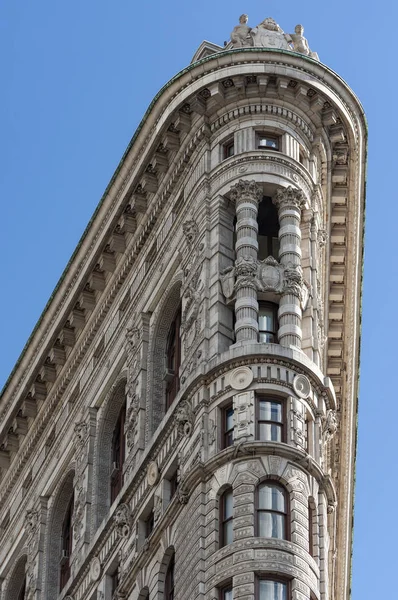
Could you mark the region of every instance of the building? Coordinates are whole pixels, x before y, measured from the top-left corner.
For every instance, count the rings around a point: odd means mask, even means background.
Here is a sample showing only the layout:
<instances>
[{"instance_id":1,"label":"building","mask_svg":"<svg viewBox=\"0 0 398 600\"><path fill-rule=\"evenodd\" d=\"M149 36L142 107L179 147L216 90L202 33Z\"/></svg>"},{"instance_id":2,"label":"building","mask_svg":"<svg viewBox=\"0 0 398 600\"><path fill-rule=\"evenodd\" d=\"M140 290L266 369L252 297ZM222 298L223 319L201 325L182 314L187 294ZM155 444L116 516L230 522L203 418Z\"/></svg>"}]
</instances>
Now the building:
<instances>
[{"instance_id":1,"label":"building","mask_svg":"<svg viewBox=\"0 0 398 600\"><path fill-rule=\"evenodd\" d=\"M360 103L346 84L311 52L300 25L288 36L270 17L251 29L244 14L225 48L203 41L190 66L172 79L156 96L132 140L85 233L10 378L0 400L0 566L1 600L116 600L345 600L349 598L356 432L366 144L366 124Z\"/></svg>"}]
</instances>

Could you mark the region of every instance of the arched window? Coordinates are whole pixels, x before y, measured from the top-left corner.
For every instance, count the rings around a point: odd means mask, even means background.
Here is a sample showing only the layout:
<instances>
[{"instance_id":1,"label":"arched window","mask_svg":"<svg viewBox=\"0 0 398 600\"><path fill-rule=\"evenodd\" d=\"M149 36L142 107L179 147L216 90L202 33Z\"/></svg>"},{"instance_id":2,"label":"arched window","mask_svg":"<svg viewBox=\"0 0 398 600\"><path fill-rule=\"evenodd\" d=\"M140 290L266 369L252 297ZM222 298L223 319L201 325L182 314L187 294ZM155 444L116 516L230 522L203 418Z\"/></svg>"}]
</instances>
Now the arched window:
<instances>
[{"instance_id":1,"label":"arched window","mask_svg":"<svg viewBox=\"0 0 398 600\"><path fill-rule=\"evenodd\" d=\"M220 528L219 532L220 538L220 548L233 542L233 493L231 487L224 492L220 498Z\"/></svg>"},{"instance_id":2,"label":"arched window","mask_svg":"<svg viewBox=\"0 0 398 600\"><path fill-rule=\"evenodd\" d=\"M278 341L277 337L278 325L278 307L275 303L260 301L259 306L258 322L259 326L259 342L266 343L277 343Z\"/></svg>"},{"instance_id":3,"label":"arched window","mask_svg":"<svg viewBox=\"0 0 398 600\"><path fill-rule=\"evenodd\" d=\"M18 596L18 600L25 600L26 588L26 577L24 577L22 584L22 586Z\"/></svg>"},{"instance_id":4,"label":"arched window","mask_svg":"<svg viewBox=\"0 0 398 600\"><path fill-rule=\"evenodd\" d=\"M126 402L124 402L119 414L113 433L112 442L112 469L110 486L111 484L111 505L118 495L123 485L123 466L125 458L125 428L126 406Z\"/></svg>"},{"instance_id":5,"label":"arched window","mask_svg":"<svg viewBox=\"0 0 398 600\"><path fill-rule=\"evenodd\" d=\"M258 224L258 243L259 247L258 252L258 259L263 260L270 256L278 260L279 256L279 225L278 212L276 207L273 203L271 197L264 196L259 204L257 220Z\"/></svg>"},{"instance_id":6,"label":"arched window","mask_svg":"<svg viewBox=\"0 0 398 600\"><path fill-rule=\"evenodd\" d=\"M164 596L164 600L174 600L174 581L175 559L175 555L173 554L170 560L166 573L165 579Z\"/></svg>"},{"instance_id":7,"label":"arched window","mask_svg":"<svg viewBox=\"0 0 398 600\"><path fill-rule=\"evenodd\" d=\"M72 522L74 503L74 493L69 502L62 525L62 538L60 562L60 582L59 591L62 591L66 584L70 576L70 558L72 551L72 543L73 539L72 534Z\"/></svg>"},{"instance_id":8,"label":"arched window","mask_svg":"<svg viewBox=\"0 0 398 600\"><path fill-rule=\"evenodd\" d=\"M274 579L268 579L262 578L258 580L258 600L288 600L288 582L280 580Z\"/></svg>"},{"instance_id":9,"label":"arched window","mask_svg":"<svg viewBox=\"0 0 398 600\"><path fill-rule=\"evenodd\" d=\"M181 341L180 337L181 315L181 305L180 305L172 322L169 331L167 340L166 351L166 410L170 407L178 392L180 387L179 372L181 361Z\"/></svg>"},{"instance_id":10,"label":"arched window","mask_svg":"<svg viewBox=\"0 0 398 600\"><path fill-rule=\"evenodd\" d=\"M285 490L281 485L267 481L260 484L257 489L256 505L257 519L257 535L260 537L287 539L287 499Z\"/></svg>"},{"instance_id":11,"label":"arched window","mask_svg":"<svg viewBox=\"0 0 398 600\"><path fill-rule=\"evenodd\" d=\"M309 554L314 557L314 526L315 510L314 506L313 501L312 499L309 500L308 509L308 524L309 546Z\"/></svg>"}]
</instances>

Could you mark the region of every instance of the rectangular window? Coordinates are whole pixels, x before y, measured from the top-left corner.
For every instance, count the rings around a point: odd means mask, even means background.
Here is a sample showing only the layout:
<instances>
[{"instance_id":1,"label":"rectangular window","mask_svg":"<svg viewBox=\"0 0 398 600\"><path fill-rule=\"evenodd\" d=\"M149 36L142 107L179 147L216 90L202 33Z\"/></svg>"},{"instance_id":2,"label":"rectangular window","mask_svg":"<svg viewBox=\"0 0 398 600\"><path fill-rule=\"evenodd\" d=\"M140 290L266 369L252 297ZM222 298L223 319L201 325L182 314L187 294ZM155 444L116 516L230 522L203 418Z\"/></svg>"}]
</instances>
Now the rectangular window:
<instances>
[{"instance_id":1,"label":"rectangular window","mask_svg":"<svg viewBox=\"0 0 398 600\"><path fill-rule=\"evenodd\" d=\"M258 321L259 325L259 342L266 343L277 343L277 333L278 325L277 316L278 306L270 302L261 302L260 300L259 305Z\"/></svg>"},{"instance_id":2,"label":"rectangular window","mask_svg":"<svg viewBox=\"0 0 398 600\"><path fill-rule=\"evenodd\" d=\"M229 584L221 589L220 592L220 600L233 600L233 589L231 584Z\"/></svg>"},{"instance_id":3,"label":"rectangular window","mask_svg":"<svg viewBox=\"0 0 398 600\"><path fill-rule=\"evenodd\" d=\"M286 582L267 579L260 579L258 583L259 583L259 592L258 596L259 600L288 600L288 586Z\"/></svg>"},{"instance_id":4,"label":"rectangular window","mask_svg":"<svg viewBox=\"0 0 398 600\"><path fill-rule=\"evenodd\" d=\"M270 135L266 133L256 133L256 145L257 149L266 149L279 150L279 138L274 135Z\"/></svg>"},{"instance_id":5,"label":"rectangular window","mask_svg":"<svg viewBox=\"0 0 398 600\"><path fill-rule=\"evenodd\" d=\"M224 144L222 148L222 156L223 160L230 157L234 156L235 153L234 148L234 140L232 139Z\"/></svg>"},{"instance_id":6,"label":"rectangular window","mask_svg":"<svg viewBox=\"0 0 398 600\"><path fill-rule=\"evenodd\" d=\"M145 537L148 538L151 534L154 528L154 514L153 510L152 510L145 522Z\"/></svg>"},{"instance_id":7,"label":"rectangular window","mask_svg":"<svg viewBox=\"0 0 398 600\"><path fill-rule=\"evenodd\" d=\"M273 399L259 398L257 404L257 438L261 441L271 441L280 442L284 441L284 430L283 407L282 402Z\"/></svg>"},{"instance_id":8,"label":"rectangular window","mask_svg":"<svg viewBox=\"0 0 398 600\"><path fill-rule=\"evenodd\" d=\"M234 412L232 404L230 404L222 410L222 449L227 448L233 445L234 418Z\"/></svg>"},{"instance_id":9,"label":"rectangular window","mask_svg":"<svg viewBox=\"0 0 398 600\"><path fill-rule=\"evenodd\" d=\"M220 548L233 542L233 494L232 489L229 489L221 496L220 501Z\"/></svg>"}]
</instances>

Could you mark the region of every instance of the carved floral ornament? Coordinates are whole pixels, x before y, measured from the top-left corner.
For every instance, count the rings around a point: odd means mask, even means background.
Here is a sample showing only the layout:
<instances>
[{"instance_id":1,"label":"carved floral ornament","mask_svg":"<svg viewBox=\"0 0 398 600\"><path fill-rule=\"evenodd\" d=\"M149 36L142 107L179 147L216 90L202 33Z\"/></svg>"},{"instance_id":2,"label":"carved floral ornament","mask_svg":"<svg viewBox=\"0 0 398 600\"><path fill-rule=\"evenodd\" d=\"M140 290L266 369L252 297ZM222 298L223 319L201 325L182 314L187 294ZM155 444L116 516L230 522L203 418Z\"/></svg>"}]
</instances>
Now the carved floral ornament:
<instances>
[{"instance_id":1,"label":"carved floral ornament","mask_svg":"<svg viewBox=\"0 0 398 600\"><path fill-rule=\"evenodd\" d=\"M286 187L288 188L279 188L272 200L279 210L290 207L295 208L302 210L305 208L306 202L305 197L302 191L291 186Z\"/></svg>"},{"instance_id":2,"label":"carved floral ornament","mask_svg":"<svg viewBox=\"0 0 398 600\"><path fill-rule=\"evenodd\" d=\"M130 508L127 504L120 504L116 510L114 517L115 526L117 531L118 536L125 538L130 536L133 519Z\"/></svg>"},{"instance_id":3,"label":"carved floral ornament","mask_svg":"<svg viewBox=\"0 0 398 600\"><path fill-rule=\"evenodd\" d=\"M252 202L256 204L261 200L263 193L262 187L259 186L256 181L252 180L251 181L239 180L240 181L230 188L230 196L231 200L238 204L242 202Z\"/></svg>"}]
</instances>

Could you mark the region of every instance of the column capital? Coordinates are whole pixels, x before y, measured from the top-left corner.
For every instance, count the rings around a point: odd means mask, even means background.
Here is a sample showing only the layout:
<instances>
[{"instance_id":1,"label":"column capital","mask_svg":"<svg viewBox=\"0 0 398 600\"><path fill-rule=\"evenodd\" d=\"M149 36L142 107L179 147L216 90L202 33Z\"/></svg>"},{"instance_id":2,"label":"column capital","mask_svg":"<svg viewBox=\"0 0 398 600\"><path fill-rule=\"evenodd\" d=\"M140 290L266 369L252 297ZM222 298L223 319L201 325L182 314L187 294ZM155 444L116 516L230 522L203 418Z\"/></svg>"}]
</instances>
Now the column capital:
<instances>
[{"instance_id":1,"label":"column capital","mask_svg":"<svg viewBox=\"0 0 398 600\"><path fill-rule=\"evenodd\" d=\"M239 182L231 187L230 194L231 199L237 203L248 201L253 203L258 204L263 195L263 191L261 187L253 180L249 181L239 180Z\"/></svg>"},{"instance_id":2,"label":"column capital","mask_svg":"<svg viewBox=\"0 0 398 600\"><path fill-rule=\"evenodd\" d=\"M305 197L302 191L298 189L289 186L286 188L282 188L278 189L273 199L273 203L277 206L278 210L291 207L297 209L301 210L305 208Z\"/></svg>"}]
</instances>

